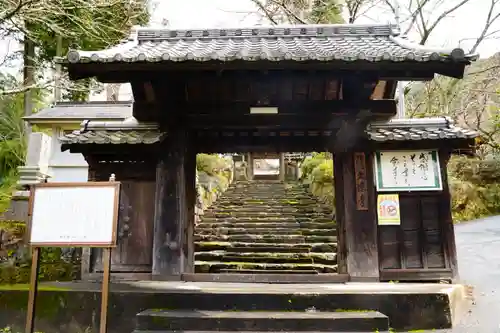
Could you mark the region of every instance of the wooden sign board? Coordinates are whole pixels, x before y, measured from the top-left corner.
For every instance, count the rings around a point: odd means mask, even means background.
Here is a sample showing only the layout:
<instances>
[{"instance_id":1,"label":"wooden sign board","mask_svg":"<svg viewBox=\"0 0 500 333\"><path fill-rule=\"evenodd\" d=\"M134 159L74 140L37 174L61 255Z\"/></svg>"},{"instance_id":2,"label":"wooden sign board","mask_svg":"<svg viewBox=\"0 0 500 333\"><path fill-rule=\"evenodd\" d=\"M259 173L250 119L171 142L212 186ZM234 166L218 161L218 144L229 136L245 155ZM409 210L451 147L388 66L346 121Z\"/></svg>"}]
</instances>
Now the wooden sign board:
<instances>
[{"instance_id":1,"label":"wooden sign board","mask_svg":"<svg viewBox=\"0 0 500 333\"><path fill-rule=\"evenodd\" d=\"M384 151L376 152L374 160L375 164L375 169L376 187L379 192L418 191L441 191L443 187L438 154L437 150L417 150L415 151Z\"/></svg>"},{"instance_id":2,"label":"wooden sign board","mask_svg":"<svg viewBox=\"0 0 500 333\"><path fill-rule=\"evenodd\" d=\"M46 183L31 186L29 233L29 242L32 247L32 260L29 295L27 308L25 333L34 333L35 305L38 286L38 276L41 247L104 247L103 254L104 269L101 302L100 333L107 333L107 316L111 258L111 248L115 247L117 242L117 231L119 204L120 183L114 181L115 177L111 175L109 182L67 183Z\"/></svg>"},{"instance_id":3,"label":"wooden sign board","mask_svg":"<svg viewBox=\"0 0 500 333\"><path fill-rule=\"evenodd\" d=\"M47 183L35 185L31 190L30 207L31 216L30 220L29 241L30 245L38 247L116 247L116 241L120 183L115 182L87 183Z\"/></svg>"}]
</instances>

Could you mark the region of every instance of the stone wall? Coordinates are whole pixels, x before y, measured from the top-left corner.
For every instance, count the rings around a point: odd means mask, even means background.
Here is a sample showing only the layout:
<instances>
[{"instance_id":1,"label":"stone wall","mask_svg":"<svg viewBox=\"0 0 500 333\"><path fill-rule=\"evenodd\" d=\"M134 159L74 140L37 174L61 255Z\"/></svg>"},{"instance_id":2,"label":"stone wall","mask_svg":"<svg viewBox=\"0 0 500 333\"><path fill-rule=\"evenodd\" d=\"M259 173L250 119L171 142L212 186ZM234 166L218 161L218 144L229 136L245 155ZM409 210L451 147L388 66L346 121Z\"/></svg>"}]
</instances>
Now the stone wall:
<instances>
[{"instance_id":1,"label":"stone wall","mask_svg":"<svg viewBox=\"0 0 500 333\"><path fill-rule=\"evenodd\" d=\"M199 154L197 157L197 173L196 177L197 181L197 202L195 212L196 216L195 221L196 225L198 223L203 212L226 190L236 177L247 173L240 171L241 167L235 168L234 162L229 158L220 157L216 155Z\"/></svg>"},{"instance_id":2,"label":"stone wall","mask_svg":"<svg viewBox=\"0 0 500 333\"><path fill-rule=\"evenodd\" d=\"M300 167L301 171L300 179L303 184L308 187L309 191L316 196L322 201L334 207L335 203L334 192L334 188L333 161L328 154L322 153L315 153L311 157L304 160Z\"/></svg>"}]
</instances>

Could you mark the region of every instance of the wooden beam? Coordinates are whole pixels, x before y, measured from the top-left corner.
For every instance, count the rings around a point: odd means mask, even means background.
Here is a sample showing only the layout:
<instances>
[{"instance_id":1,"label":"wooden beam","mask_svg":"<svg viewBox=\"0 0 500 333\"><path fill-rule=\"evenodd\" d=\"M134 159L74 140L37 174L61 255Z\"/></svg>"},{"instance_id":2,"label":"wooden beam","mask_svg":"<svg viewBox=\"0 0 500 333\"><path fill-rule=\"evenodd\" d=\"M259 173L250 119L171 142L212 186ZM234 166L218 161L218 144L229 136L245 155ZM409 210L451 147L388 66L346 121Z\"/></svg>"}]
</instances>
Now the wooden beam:
<instances>
[{"instance_id":1,"label":"wooden beam","mask_svg":"<svg viewBox=\"0 0 500 333\"><path fill-rule=\"evenodd\" d=\"M397 85L397 82L393 80L388 80L390 81L386 81L385 90L383 95L383 99L394 99Z\"/></svg>"},{"instance_id":2,"label":"wooden beam","mask_svg":"<svg viewBox=\"0 0 500 333\"><path fill-rule=\"evenodd\" d=\"M221 130L242 129L255 129L290 130L305 130L313 128L322 130L333 129L338 129L342 124L343 117L331 114L325 115L291 115L239 115L233 116L203 115L189 116L186 120L190 128L197 130L204 129L217 129Z\"/></svg>"},{"instance_id":3,"label":"wooden beam","mask_svg":"<svg viewBox=\"0 0 500 333\"><path fill-rule=\"evenodd\" d=\"M295 115L314 116L326 116L355 114L361 110L366 110L371 112L374 116L387 117L394 116L397 112L397 104L395 100L354 100L350 101L344 100L314 100L290 101L270 100L269 102L263 103L235 102L227 103L223 103L215 101L210 101L198 103L189 102L182 106L181 112L190 116L195 115L200 115L241 116L246 115L250 116L250 109L253 107L275 107L279 110L277 116L289 116ZM166 115L171 110L165 110ZM259 116L257 113L251 116ZM275 116L277 115L265 115L268 116Z\"/></svg>"},{"instance_id":4,"label":"wooden beam","mask_svg":"<svg viewBox=\"0 0 500 333\"><path fill-rule=\"evenodd\" d=\"M186 247L185 231L188 221L185 189L186 185L185 162L186 134L184 130L179 130L169 137L168 145L165 145L165 154L160 157L157 168L156 191L155 202L156 200L154 227L153 258L152 273L154 277L161 279L174 276L178 277L186 271L186 267L187 260L185 251Z\"/></svg>"},{"instance_id":5,"label":"wooden beam","mask_svg":"<svg viewBox=\"0 0 500 333\"><path fill-rule=\"evenodd\" d=\"M308 70L349 71L362 71L371 72L381 79L389 79L405 81L432 80L436 72L445 75L459 76L470 62L453 63L437 61L421 62L400 62L380 61L376 62L362 61L347 62L339 61L328 62L306 61L301 62L291 61L256 61L252 62L244 61L233 61L229 62L215 61L198 62L193 60L184 62L136 63L97 63L71 64L67 65L71 79L75 80L95 76L102 82L129 82L140 72L148 71L160 75L160 71L210 71L233 70Z\"/></svg>"}]
</instances>

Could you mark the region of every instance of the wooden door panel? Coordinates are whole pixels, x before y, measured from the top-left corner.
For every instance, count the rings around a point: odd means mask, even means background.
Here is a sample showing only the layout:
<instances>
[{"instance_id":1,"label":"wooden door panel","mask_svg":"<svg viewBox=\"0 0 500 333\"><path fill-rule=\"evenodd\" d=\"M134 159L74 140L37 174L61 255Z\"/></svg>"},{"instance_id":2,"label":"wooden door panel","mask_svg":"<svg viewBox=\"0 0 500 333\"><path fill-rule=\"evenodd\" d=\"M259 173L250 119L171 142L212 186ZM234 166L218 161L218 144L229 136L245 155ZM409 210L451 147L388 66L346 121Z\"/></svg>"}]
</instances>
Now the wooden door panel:
<instances>
[{"instance_id":1,"label":"wooden door panel","mask_svg":"<svg viewBox=\"0 0 500 333\"><path fill-rule=\"evenodd\" d=\"M118 240L117 247L112 250L111 263L111 272L151 272L152 258L153 228L155 193L155 183L152 181L122 181L119 210L118 229ZM94 273L103 271L102 258L102 250L98 249L93 249L92 254L94 264L93 268Z\"/></svg>"}]
</instances>

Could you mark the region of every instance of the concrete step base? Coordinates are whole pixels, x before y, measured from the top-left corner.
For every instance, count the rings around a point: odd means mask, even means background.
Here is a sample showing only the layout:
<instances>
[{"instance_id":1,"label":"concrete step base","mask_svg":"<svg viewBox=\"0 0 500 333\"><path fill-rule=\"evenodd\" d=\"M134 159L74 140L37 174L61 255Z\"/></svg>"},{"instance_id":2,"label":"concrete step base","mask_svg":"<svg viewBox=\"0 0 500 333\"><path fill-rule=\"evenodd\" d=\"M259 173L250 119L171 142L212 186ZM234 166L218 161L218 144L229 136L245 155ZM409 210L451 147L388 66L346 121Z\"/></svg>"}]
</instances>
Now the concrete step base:
<instances>
[{"instance_id":1,"label":"concrete step base","mask_svg":"<svg viewBox=\"0 0 500 333\"><path fill-rule=\"evenodd\" d=\"M243 331L254 332L288 332L292 331L303 332L362 332L387 331L389 327L389 321L387 316L375 311L345 312L322 312L316 311L304 312L248 311L228 311L178 310L147 310L137 314L137 329L156 332L175 331L226 331L239 332Z\"/></svg>"}]
</instances>

